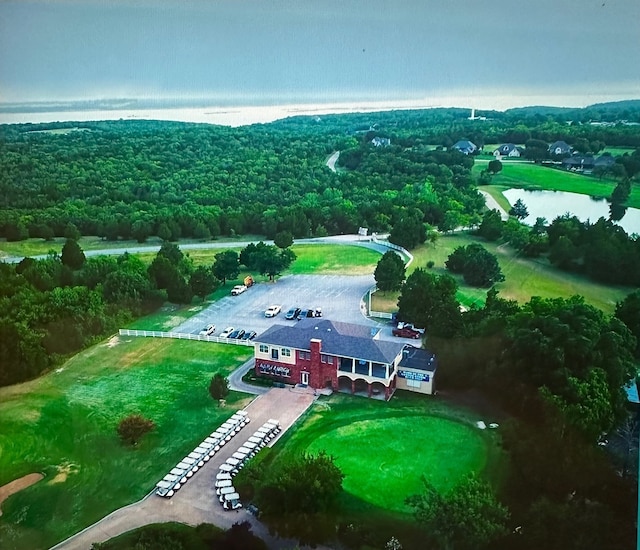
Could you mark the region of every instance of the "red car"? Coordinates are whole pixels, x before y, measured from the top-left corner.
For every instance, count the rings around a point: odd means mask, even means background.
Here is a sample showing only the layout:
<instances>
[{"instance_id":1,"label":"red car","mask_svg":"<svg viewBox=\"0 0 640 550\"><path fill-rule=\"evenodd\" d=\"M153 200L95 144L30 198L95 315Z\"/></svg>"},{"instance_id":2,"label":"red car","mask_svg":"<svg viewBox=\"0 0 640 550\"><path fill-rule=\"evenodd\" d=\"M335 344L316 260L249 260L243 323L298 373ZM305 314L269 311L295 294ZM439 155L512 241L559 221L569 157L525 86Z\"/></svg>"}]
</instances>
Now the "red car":
<instances>
[{"instance_id":1,"label":"red car","mask_svg":"<svg viewBox=\"0 0 640 550\"><path fill-rule=\"evenodd\" d=\"M422 334L421 332L409 326L400 326L400 325L391 331L393 335L399 337L418 339L421 338Z\"/></svg>"}]
</instances>

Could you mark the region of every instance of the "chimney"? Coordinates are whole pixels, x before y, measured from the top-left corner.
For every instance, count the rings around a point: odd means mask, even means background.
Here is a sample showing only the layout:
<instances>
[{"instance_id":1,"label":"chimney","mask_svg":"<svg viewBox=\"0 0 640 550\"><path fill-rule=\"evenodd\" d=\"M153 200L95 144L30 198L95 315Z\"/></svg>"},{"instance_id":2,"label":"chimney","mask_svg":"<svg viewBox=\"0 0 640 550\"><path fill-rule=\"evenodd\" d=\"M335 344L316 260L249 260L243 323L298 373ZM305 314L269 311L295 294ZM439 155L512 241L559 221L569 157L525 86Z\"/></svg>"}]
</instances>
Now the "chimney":
<instances>
[{"instance_id":1,"label":"chimney","mask_svg":"<svg viewBox=\"0 0 640 550\"><path fill-rule=\"evenodd\" d=\"M321 344L321 339L312 338L310 341L311 365L320 365Z\"/></svg>"}]
</instances>

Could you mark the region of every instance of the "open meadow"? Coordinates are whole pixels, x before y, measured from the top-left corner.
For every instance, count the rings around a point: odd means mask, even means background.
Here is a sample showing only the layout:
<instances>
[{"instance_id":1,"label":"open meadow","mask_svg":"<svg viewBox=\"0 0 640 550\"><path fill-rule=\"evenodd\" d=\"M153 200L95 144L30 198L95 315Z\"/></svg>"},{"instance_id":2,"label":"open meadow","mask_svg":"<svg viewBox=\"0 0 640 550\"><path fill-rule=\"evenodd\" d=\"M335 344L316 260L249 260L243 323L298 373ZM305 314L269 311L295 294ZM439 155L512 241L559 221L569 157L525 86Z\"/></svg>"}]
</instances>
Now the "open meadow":
<instances>
[{"instance_id":1,"label":"open meadow","mask_svg":"<svg viewBox=\"0 0 640 550\"><path fill-rule=\"evenodd\" d=\"M249 357L252 351L244 347L193 341L115 337L76 355L55 371L29 382L0 389L0 485L30 473L39 472L45 475L43 480L9 498L3 503L0 521L0 548L28 550L46 548L99 519L113 510L143 497L167 471L235 410L249 403L248 395L231 392L223 408L213 401L208 392L209 381L215 372L230 373ZM124 446L116 435L118 420L131 413L139 413L152 420L156 426L135 448Z\"/></svg>"},{"instance_id":2,"label":"open meadow","mask_svg":"<svg viewBox=\"0 0 640 550\"><path fill-rule=\"evenodd\" d=\"M584 296L586 302L610 314L614 311L616 303L632 292L633 288L609 286L597 283L583 276L562 271L551 266L545 258L532 259L521 257L512 247L495 243L464 233L442 235L434 244L424 244L412 251L415 258L409 269L409 273L418 267L426 268L428 262L433 261L435 266L427 271L438 274L450 274L458 281L459 287L458 297L461 303L467 307L473 304L481 305L485 300L487 289L472 287L464 282L461 275L454 275L446 270L444 263L455 248L476 242L481 244L490 252L495 255L505 276L505 281L495 285L500 292L501 297L516 300L521 304L525 303L533 296L540 296L544 298L559 297L566 298L576 294ZM378 298L377 294L373 296L372 308L377 311L395 311L397 307L397 293L383 293Z\"/></svg>"}]
</instances>

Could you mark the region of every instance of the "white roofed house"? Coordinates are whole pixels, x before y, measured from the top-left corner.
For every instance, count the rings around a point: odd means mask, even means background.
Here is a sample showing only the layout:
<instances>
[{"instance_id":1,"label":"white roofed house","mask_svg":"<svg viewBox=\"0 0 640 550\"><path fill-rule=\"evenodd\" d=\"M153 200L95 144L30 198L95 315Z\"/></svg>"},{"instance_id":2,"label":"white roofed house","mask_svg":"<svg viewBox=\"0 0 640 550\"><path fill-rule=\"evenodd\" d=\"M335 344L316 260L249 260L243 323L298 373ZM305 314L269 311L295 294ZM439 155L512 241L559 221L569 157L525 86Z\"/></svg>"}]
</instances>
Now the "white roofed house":
<instances>
[{"instance_id":1,"label":"white roofed house","mask_svg":"<svg viewBox=\"0 0 640 550\"><path fill-rule=\"evenodd\" d=\"M512 158L519 158L521 155L521 151L515 144L511 143L502 144L494 150L493 155L497 158L505 157Z\"/></svg>"},{"instance_id":2,"label":"white roofed house","mask_svg":"<svg viewBox=\"0 0 640 550\"><path fill-rule=\"evenodd\" d=\"M273 325L255 339L255 375L290 384L302 384L316 389L329 388L343 392L389 400L398 386L406 390L429 394L433 392L433 384L436 368L435 356L428 351L414 347L400 341L380 340L379 328L314 318L300 320L296 325Z\"/></svg>"}]
</instances>

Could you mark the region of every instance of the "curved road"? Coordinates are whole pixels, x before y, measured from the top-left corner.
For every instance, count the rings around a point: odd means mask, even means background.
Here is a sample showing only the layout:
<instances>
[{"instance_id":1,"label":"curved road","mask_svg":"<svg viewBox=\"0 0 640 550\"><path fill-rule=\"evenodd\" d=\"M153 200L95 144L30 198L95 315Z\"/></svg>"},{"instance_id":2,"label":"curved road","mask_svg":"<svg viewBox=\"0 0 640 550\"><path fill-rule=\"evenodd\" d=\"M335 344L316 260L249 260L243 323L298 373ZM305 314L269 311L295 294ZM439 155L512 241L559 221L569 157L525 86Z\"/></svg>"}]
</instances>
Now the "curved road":
<instances>
[{"instance_id":1,"label":"curved road","mask_svg":"<svg viewBox=\"0 0 640 550\"><path fill-rule=\"evenodd\" d=\"M361 246L373 249L382 253L386 252L387 248L367 240L361 240L364 238L355 234L350 234L316 238L300 239L295 239L294 244L340 244ZM177 243L181 250L197 250L218 249L243 248L252 243L256 244L261 241L234 241L191 243ZM132 246L118 248L109 248L84 251L85 256L116 255L121 255L127 252L133 254L159 251L160 245ZM8 263L16 263L21 261L25 256L7 256L5 257L0 257L0 260ZM35 259L45 259L48 254L30 256ZM272 245L274 241L266 240L262 240L267 244ZM383 234L378 236L382 239L386 238Z\"/></svg>"}]
</instances>

